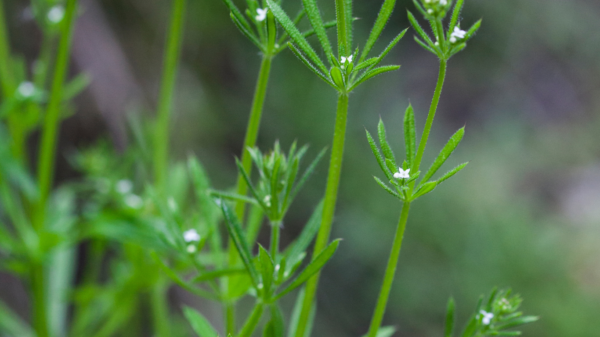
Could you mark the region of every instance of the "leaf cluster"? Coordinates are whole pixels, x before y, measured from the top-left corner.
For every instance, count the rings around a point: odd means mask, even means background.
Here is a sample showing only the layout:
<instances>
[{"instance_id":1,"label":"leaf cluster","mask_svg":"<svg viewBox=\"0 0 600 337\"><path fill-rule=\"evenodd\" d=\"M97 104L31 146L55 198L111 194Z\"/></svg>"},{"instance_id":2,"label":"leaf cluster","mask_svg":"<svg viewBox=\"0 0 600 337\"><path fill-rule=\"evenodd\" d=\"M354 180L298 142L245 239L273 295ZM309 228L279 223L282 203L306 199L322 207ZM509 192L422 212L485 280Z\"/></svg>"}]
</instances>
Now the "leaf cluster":
<instances>
[{"instance_id":1,"label":"leaf cluster","mask_svg":"<svg viewBox=\"0 0 600 337\"><path fill-rule=\"evenodd\" d=\"M416 127L413 107L409 105L405 113L404 122L404 133L406 152L406 158L403 162L401 167L399 167L392 150L386 138L386 134L385 125L381 119L378 125L378 131L379 147L370 133L366 131L368 141L374 155L382 171L392 187L376 177L373 178L382 188L395 197L405 202L411 202L424 195L434 190L437 186L451 177L466 167L467 163L462 164L449 171L440 178L436 180L430 180L450 156L462 139L464 134L464 127L460 129L451 137L420 181L415 185L417 179L420 177L421 173L418 169L416 161L417 142L416 135ZM397 168L404 170L411 170L410 177L406 179L394 177L394 173L397 172Z\"/></svg>"},{"instance_id":2,"label":"leaf cluster","mask_svg":"<svg viewBox=\"0 0 600 337\"><path fill-rule=\"evenodd\" d=\"M466 31L460 31L459 17L464 5L464 0L457 0L454 6L449 24L447 30L444 30L443 21L452 7L452 1L448 0L446 5L439 4L441 1L435 0L419 2L419 0L413 0L414 4L417 9L429 23L434 36L433 39L426 33L412 13L408 10L408 17L411 24L419 36L414 37L415 41L422 47L428 51L434 54L440 59L445 61L449 60L452 56L461 51L465 48L468 41L473 37L480 27L481 21L480 19ZM462 34L455 35L458 29Z\"/></svg>"},{"instance_id":3,"label":"leaf cluster","mask_svg":"<svg viewBox=\"0 0 600 337\"><path fill-rule=\"evenodd\" d=\"M358 46L355 50L352 41L352 2L348 0L336 1L338 40L338 49L335 53L326 32L327 25L323 20L316 0L303 0L304 10L318 39L328 65L324 62L297 27L297 22L291 18L281 7L279 2L274 0L266 0L271 12L290 38L289 47L304 64L320 78L339 92L345 94L352 92L358 85L382 73L397 70L400 66L378 66L386 56L401 39L406 31L402 31L378 56L368 58L370 52L380 36L391 14L396 0L385 0L364 48L360 54Z\"/></svg>"}]
</instances>

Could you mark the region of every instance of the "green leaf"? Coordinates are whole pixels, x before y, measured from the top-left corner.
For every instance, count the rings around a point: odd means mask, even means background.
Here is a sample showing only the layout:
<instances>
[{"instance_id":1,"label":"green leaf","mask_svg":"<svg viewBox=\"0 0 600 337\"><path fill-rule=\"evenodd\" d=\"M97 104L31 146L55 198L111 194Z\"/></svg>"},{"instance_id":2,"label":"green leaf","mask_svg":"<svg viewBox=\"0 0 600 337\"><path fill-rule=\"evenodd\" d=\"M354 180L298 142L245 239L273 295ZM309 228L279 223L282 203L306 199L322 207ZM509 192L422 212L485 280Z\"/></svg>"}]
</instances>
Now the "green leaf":
<instances>
[{"instance_id":1,"label":"green leaf","mask_svg":"<svg viewBox=\"0 0 600 337\"><path fill-rule=\"evenodd\" d=\"M455 303L453 298L450 298L448 302L447 309L445 325L445 332L444 337L452 337L453 335L454 326L455 318Z\"/></svg>"},{"instance_id":2,"label":"green leaf","mask_svg":"<svg viewBox=\"0 0 600 337\"><path fill-rule=\"evenodd\" d=\"M411 198L411 200L415 200L420 197L434 190L437 185L437 182L428 182L423 184L422 184Z\"/></svg>"},{"instance_id":3,"label":"green leaf","mask_svg":"<svg viewBox=\"0 0 600 337\"><path fill-rule=\"evenodd\" d=\"M334 241L330 244L312 261L288 287L275 297L275 300L277 300L301 285L309 279L315 274L319 272L330 259L338 248L340 240L339 239Z\"/></svg>"},{"instance_id":4,"label":"green leaf","mask_svg":"<svg viewBox=\"0 0 600 337\"><path fill-rule=\"evenodd\" d=\"M32 337L35 335L33 331L18 315L11 311L11 309L0 300L0 335L12 336L27 337Z\"/></svg>"},{"instance_id":5,"label":"green leaf","mask_svg":"<svg viewBox=\"0 0 600 337\"><path fill-rule=\"evenodd\" d=\"M257 272L252 261L252 255L247 243L246 239L238 219L234 213L223 200L218 200L226 221L225 223L230 236L234 243L251 278L255 287L258 287L260 280Z\"/></svg>"},{"instance_id":6,"label":"green leaf","mask_svg":"<svg viewBox=\"0 0 600 337\"><path fill-rule=\"evenodd\" d=\"M435 46L433 42L428 35L423 29L420 25L417 20L414 16L410 11L406 11L410 22L413 27L417 33L425 42L431 46Z\"/></svg>"},{"instance_id":7,"label":"green leaf","mask_svg":"<svg viewBox=\"0 0 600 337\"><path fill-rule=\"evenodd\" d=\"M326 149L322 149L319 153L311 163L306 170L294 188L290 196L290 203L291 203L304 185L308 179L312 174L316 168L321 159L324 155L326 151Z\"/></svg>"},{"instance_id":8,"label":"green leaf","mask_svg":"<svg viewBox=\"0 0 600 337\"><path fill-rule=\"evenodd\" d=\"M310 244L318 232L321 224L324 202L325 201L321 200L309 219L307 223L299 236L286 254L288 263L287 264L287 268L290 273L291 270L298 260L301 260L300 257Z\"/></svg>"},{"instance_id":9,"label":"green leaf","mask_svg":"<svg viewBox=\"0 0 600 337\"><path fill-rule=\"evenodd\" d=\"M294 306L290 320L290 325L288 331L287 337L296 337L296 332L298 327L299 319L302 309L305 294L305 290L303 287L299 292L295 302ZM310 337L312 329L316 312L316 305L313 301L306 326L304 337Z\"/></svg>"},{"instance_id":10,"label":"green leaf","mask_svg":"<svg viewBox=\"0 0 600 337\"><path fill-rule=\"evenodd\" d=\"M404 121L404 134L405 140L406 156L409 167L415 169L413 167L416 151L416 126L414 112L412 105L409 105L405 112Z\"/></svg>"},{"instance_id":11,"label":"green leaf","mask_svg":"<svg viewBox=\"0 0 600 337\"><path fill-rule=\"evenodd\" d=\"M468 323L465 327L461 336L464 337L473 337L476 331L477 327L477 320L476 315L472 315L468 322Z\"/></svg>"},{"instance_id":12,"label":"green leaf","mask_svg":"<svg viewBox=\"0 0 600 337\"><path fill-rule=\"evenodd\" d=\"M251 27L240 11L237 7L233 2L232 0L223 0L223 1L230 11L231 12L230 14L236 18L239 23L249 31L251 31Z\"/></svg>"},{"instance_id":13,"label":"green leaf","mask_svg":"<svg viewBox=\"0 0 600 337\"><path fill-rule=\"evenodd\" d=\"M274 267L273 261L271 257L267 251L259 244L259 261L260 271L262 278L263 289L266 294L269 294L271 287L273 283Z\"/></svg>"},{"instance_id":14,"label":"green leaf","mask_svg":"<svg viewBox=\"0 0 600 337\"><path fill-rule=\"evenodd\" d=\"M323 72L326 73L327 69L317 54L300 32L289 17L277 3L272 0L266 0L269 7L275 16L277 20L281 25L290 37L293 42L301 49L303 53L307 55L310 60Z\"/></svg>"},{"instance_id":15,"label":"green leaf","mask_svg":"<svg viewBox=\"0 0 600 337\"><path fill-rule=\"evenodd\" d=\"M195 333L200 337L217 337L218 335L217 331L213 328L209 321L200 313L194 309L184 305L183 310L184 315L192 327Z\"/></svg>"},{"instance_id":16,"label":"green leaf","mask_svg":"<svg viewBox=\"0 0 600 337\"><path fill-rule=\"evenodd\" d=\"M373 57L359 63L354 69L355 72L369 67L379 62L381 60L377 57Z\"/></svg>"},{"instance_id":17,"label":"green leaf","mask_svg":"<svg viewBox=\"0 0 600 337\"><path fill-rule=\"evenodd\" d=\"M336 66L335 66L330 69L330 75L337 88L340 90L344 90L346 86L345 84L344 77L342 73L341 69Z\"/></svg>"},{"instance_id":18,"label":"green leaf","mask_svg":"<svg viewBox=\"0 0 600 337\"><path fill-rule=\"evenodd\" d=\"M385 158L391 160L393 171L395 171L397 166L396 160L392 150L388 143L386 133L385 126L381 118L378 124L378 135L380 144L383 154Z\"/></svg>"},{"instance_id":19,"label":"green leaf","mask_svg":"<svg viewBox=\"0 0 600 337\"><path fill-rule=\"evenodd\" d=\"M471 38L479 29L481 25L482 20L478 20L467 32L466 37L465 37L467 40Z\"/></svg>"},{"instance_id":20,"label":"green leaf","mask_svg":"<svg viewBox=\"0 0 600 337\"><path fill-rule=\"evenodd\" d=\"M396 328L392 326L387 326L383 327L380 327L377 333L376 337L391 337L396 332ZM366 337L369 335L365 335L362 337Z\"/></svg>"},{"instance_id":21,"label":"green leaf","mask_svg":"<svg viewBox=\"0 0 600 337\"><path fill-rule=\"evenodd\" d=\"M393 66L384 66L376 68L373 69L366 72L358 78L348 91L350 91L354 90L357 86L366 81L376 76L387 72L394 71L400 69L400 65L396 66L392 65Z\"/></svg>"},{"instance_id":22,"label":"green leaf","mask_svg":"<svg viewBox=\"0 0 600 337\"><path fill-rule=\"evenodd\" d=\"M392 14L395 4L396 0L385 0L381 8L364 48L360 58L360 62L364 61L373 47L376 42L381 34L387 23L391 14Z\"/></svg>"},{"instance_id":23,"label":"green leaf","mask_svg":"<svg viewBox=\"0 0 600 337\"><path fill-rule=\"evenodd\" d=\"M173 280L173 281L184 289L198 296L206 298L215 300L219 297L202 289L193 287L189 283L182 279L171 269L164 263L156 253L157 252L152 252L151 254L154 259L159 265L163 270L167 276Z\"/></svg>"},{"instance_id":24,"label":"green leaf","mask_svg":"<svg viewBox=\"0 0 600 337\"><path fill-rule=\"evenodd\" d=\"M288 45L290 49L306 66L324 81L334 88L334 89L338 90L334 82L333 82L325 75L316 68L296 47L295 45L294 45L290 42Z\"/></svg>"},{"instance_id":25,"label":"green leaf","mask_svg":"<svg viewBox=\"0 0 600 337\"><path fill-rule=\"evenodd\" d=\"M254 187L248 174L244 168L241 162L236 158L236 163L238 167L238 169L246 183L251 193L254 197L255 199L265 211L266 212L269 208L264 202Z\"/></svg>"},{"instance_id":26,"label":"green leaf","mask_svg":"<svg viewBox=\"0 0 600 337\"><path fill-rule=\"evenodd\" d=\"M327 36L326 29L316 2L316 0L303 0L303 5L310 22L315 31L318 38L326 54L332 54L333 52L330 42Z\"/></svg>"},{"instance_id":27,"label":"green leaf","mask_svg":"<svg viewBox=\"0 0 600 337\"><path fill-rule=\"evenodd\" d=\"M467 166L468 162L460 165L451 170L442 176L437 182L438 185L444 181L450 178L454 175L459 172Z\"/></svg>"},{"instance_id":28,"label":"green leaf","mask_svg":"<svg viewBox=\"0 0 600 337\"><path fill-rule=\"evenodd\" d=\"M239 19L238 17L233 14L233 12L229 15L236 26L240 31L245 36L255 45L262 51L264 52L264 48L260 41L258 39L251 30L244 25Z\"/></svg>"},{"instance_id":29,"label":"green leaf","mask_svg":"<svg viewBox=\"0 0 600 337\"><path fill-rule=\"evenodd\" d=\"M381 169L389 180L393 180L393 175L387 167L383 158L374 140L370 134L367 130L365 130L369 144L376 159Z\"/></svg>"},{"instance_id":30,"label":"green leaf","mask_svg":"<svg viewBox=\"0 0 600 337\"><path fill-rule=\"evenodd\" d=\"M211 193L212 196L221 198L226 200L235 201L239 201L257 205L259 204L255 199L242 195L236 193L232 193L213 190Z\"/></svg>"},{"instance_id":31,"label":"green leaf","mask_svg":"<svg viewBox=\"0 0 600 337\"><path fill-rule=\"evenodd\" d=\"M91 80L91 75L84 73L80 73L68 83L64 85L62 96L63 101L69 101L80 93L90 84Z\"/></svg>"},{"instance_id":32,"label":"green leaf","mask_svg":"<svg viewBox=\"0 0 600 337\"><path fill-rule=\"evenodd\" d=\"M375 181L386 191L393 196L399 199L403 200L403 197L401 196L390 188L383 182L377 177L374 176Z\"/></svg>"},{"instance_id":33,"label":"green leaf","mask_svg":"<svg viewBox=\"0 0 600 337\"><path fill-rule=\"evenodd\" d=\"M271 318L267 324L266 323L265 329L263 335L265 337L283 337L285 328L284 325L284 321L282 313L279 307L275 304L270 306Z\"/></svg>"},{"instance_id":34,"label":"green leaf","mask_svg":"<svg viewBox=\"0 0 600 337\"><path fill-rule=\"evenodd\" d=\"M449 39L450 36L454 30L455 27L457 26L460 13L464 4L464 0L457 0L456 4L455 4L451 19L450 21L447 38Z\"/></svg>"},{"instance_id":35,"label":"green leaf","mask_svg":"<svg viewBox=\"0 0 600 337\"><path fill-rule=\"evenodd\" d=\"M377 62L372 65L371 64L371 68L379 64L395 46L403 37L407 31L409 29L405 29L396 36L388 45L377 58Z\"/></svg>"},{"instance_id":36,"label":"green leaf","mask_svg":"<svg viewBox=\"0 0 600 337\"><path fill-rule=\"evenodd\" d=\"M444 147L429 169L426 174L423 178L423 181L428 181L437 171L444 163L449 157L456 148L462 139L465 131L463 127L456 132L450 139Z\"/></svg>"},{"instance_id":37,"label":"green leaf","mask_svg":"<svg viewBox=\"0 0 600 337\"><path fill-rule=\"evenodd\" d=\"M439 53L431 47L427 45L416 36L414 36L414 40L422 47L428 51L432 53L437 55Z\"/></svg>"}]
</instances>

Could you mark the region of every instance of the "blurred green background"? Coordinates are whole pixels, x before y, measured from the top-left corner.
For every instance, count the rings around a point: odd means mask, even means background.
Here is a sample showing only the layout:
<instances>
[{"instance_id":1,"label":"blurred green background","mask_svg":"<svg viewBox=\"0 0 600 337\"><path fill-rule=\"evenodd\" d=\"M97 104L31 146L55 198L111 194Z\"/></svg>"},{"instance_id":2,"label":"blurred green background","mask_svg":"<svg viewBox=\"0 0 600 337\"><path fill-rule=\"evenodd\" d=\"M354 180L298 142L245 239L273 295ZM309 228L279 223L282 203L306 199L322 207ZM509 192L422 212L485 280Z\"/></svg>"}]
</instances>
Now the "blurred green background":
<instances>
[{"instance_id":1,"label":"blurred green background","mask_svg":"<svg viewBox=\"0 0 600 337\"><path fill-rule=\"evenodd\" d=\"M483 17L483 27L465 51L452 58L426 161L430 161L454 130L466 124L466 136L449 166L470 160L467 169L413 206L396 280L384 324L399 326L398 336L441 336L446 299L455 296L461 319L472 313L478 297L495 286L511 287L525 298L524 311L541 316L540 322L524 327L524 336L555 337L597 337L600 308L600 144L598 140L600 92L600 3L596 0L547 0L517 1L467 0L463 18L466 26ZM422 128L437 76L437 61L413 41L411 31L389 56L389 63L403 64L401 71L379 77L352 94L345 161L333 237L343 238L342 247L321 278L316 336L358 336L366 332L384 270L401 205L378 187L371 177L380 171L367 143L364 128L374 131L380 117L386 122L389 137L398 154L403 152L401 127L404 108L411 102L415 108L418 125ZM126 114L152 116L156 101L170 1L148 0L84 0L74 39L72 72L87 71L93 78L92 84L76 101L77 113L62 125L58 179L64 182L78 177L65 158L70 151L87 147L108 136L120 151L128 145ZM260 59L255 48L235 29L221 0L189 0L184 46L176 93L171 153L173 160L181 160L193 152L205 164L217 188L227 188L235 184L234 156L239 156ZM295 140L310 144L312 156L331 143L336 99L335 93L306 69L289 51L275 59L258 146L266 150L278 139L286 148ZM10 0L5 2L13 49L32 61L37 55L41 36L30 16L28 1ZM327 166L324 160L289 214L282 236L285 242L296 236L324 191ZM381 1L356 0L355 7L357 41L365 41ZM412 1L399 1L383 42L408 26L405 8L413 9ZM26 313L22 288L15 280L2 276L2 296ZM217 308L174 288L169 295L174 309L184 302L209 311ZM326 18L333 18L333 0L321 1ZM286 0L287 9L293 13L301 5L299 0Z\"/></svg>"}]
</instances>

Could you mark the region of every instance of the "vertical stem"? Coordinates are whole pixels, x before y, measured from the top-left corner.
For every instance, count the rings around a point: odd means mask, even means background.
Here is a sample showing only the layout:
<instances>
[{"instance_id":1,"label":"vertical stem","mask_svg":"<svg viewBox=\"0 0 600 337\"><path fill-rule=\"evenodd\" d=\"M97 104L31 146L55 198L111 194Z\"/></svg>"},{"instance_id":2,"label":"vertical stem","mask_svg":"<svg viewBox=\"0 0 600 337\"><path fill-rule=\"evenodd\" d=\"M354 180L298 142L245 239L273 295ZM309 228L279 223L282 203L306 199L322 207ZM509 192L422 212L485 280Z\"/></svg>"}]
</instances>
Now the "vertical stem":
<instances>
[{"instance_id":1,"label":"vertical stem","mask_svg":"<svg viewBox=\"0 0 600 337\"><path fill-rule=\"evenodd\" d=\"M439 102L445 78L446 73L447 61L443 60L440 60L439 74L437 83L427 119L419 145L417 152L416 159L412 168L414 172L418 171L420 166L425 149ZM412 184L414 187L414 182Z\"/></svg>"},{"instance_id":2,"label":"vertical stem","mask_svg":"<svg viewBox=\"0 0 600 337\"><path fill-rule=\"evenodd\" d=\"M251 148L255 146L259 130L262 113L267 90L273 56L270 54L263 54L262 60L257 81L251 110L242 151L242 156L241 160L243 168L250 174L252 170L252 162L251 157L246 149ZM226 333L235 335L235 310L234 303L227 303L225 309L226 329ZM237 179L237 193L241 195L246 195L248 191L248 187L240 172ZM243 223L245 215L245 202L237 202L235 209L236 214L238 218ZM232 266L238 260L238 254L230 239L229 242L229 261ZM229 281L225 277L224 282Z\"/></svg>"},{"instance_id":3,"label":"vertical stem","mask_svg":"<svg viewBox=\"0 0 600 337\"><path fill-rule=\"evenodd\" d=\"M275 223L271 223L271 233L270 248L270 252L271 256L275 263L277 263L276 258L276 256L279 250L280 232L280 222L273 222Z\"/></svg>"},{"instance_id":4,"label":"vertical stem","mask_svg":"<svg viewBox=\"0 0 600 337\"><path fill-rule=\"evenodd\" d=\"M67 71L71 44L72 33L77 5L77 0L68 0L66 6L66 14L61 29L61 36L59 44L50 97L43 127L40 148L38 170L38 179L40 198L37 211L37 217L34 221L34 226L38 229L43 225L44 211L45 206L51 187L54 174L54 170L56 141L59 125L63 87Z\"/></svg>"},{"instance_id":5,"label":"vertical stem","mask_svg":"<svg viewBox=\"0 0 600 337\"><path fill-rule=\"evenodd\" d=\"M42 337L46 337L50 336L48 326L47 303L46 299L44 265L37 263L32 267L31 278L32 297L33 306L34 328L37 336Z\"/></svg>"},{"instance_id":6,"label":"vertical stem","mask_svg":"<svg viewBox=\"0 0 600 337\"><path fill-rule=\"evenodd\" d=\"M350 19L346 17L346 5L345 0L335 0L336 8L337 33L338 39L338 52L341 54L337 57L346 56L351 52L350 49L347 29L348 25L347 20Z\"/></svg>"},{"instance_id":7,"label":"vertical stem","mask_svg":"<svg viewBox=\"0 0 600 337\"><path fill-rule=\"evenodd\" d=\"M393 282L400 253L405 230L409 213L410 206L410 202L404 202L400 218L394 239L385 274L379 297L377 303L372 319L368 335L368 337L376 337L381 324L386 308Z\"/></svg>"},{"instance_id":8,"label":"vertical stem","mask_svg":"<svg viewBox=\"0 0 600 337\"><path fill-rule=\"evenodd\" d=\"M13 74L11 70L10 58L11 54L8 39L7 27L5 18L4 9L4 1L0 5L0 80L0 84L2 88L2 94L4 98L10 97L15 89L16 84L14 83L15 81Z\"/></svg>"},{"instance_id":9,"label":"vertical stem","mask_svg":"<svg viewBox=\"0 0 600 337\"><path fill-rule=\"evenodd\" d=\"M164 192L165 177L168 164L169 133L171 109L172 109L173 95L180 54L183 29L186 0L173 0L169 34L167 38L167 47L165 51L162 80L158 103L157 120L154 143L154 175L156 186L160 192Z\"/></svg>"},{"instance_id":10,"label":"vertical stem","mask_svg":"<svg viewBox=\"0 0 600 337\"><path fill-rule=\"evenodd\" d=\"M171 335L169 322L168 303L167 297L168 283L163 280L159 279L157 283L152 287L150 297L151 302L153 330L156 336L166 337Z\"/></svg>"},{"instance_id":11,"label":"vertical stem","mask_svg":"<svg viewBox=\"0 0 600 337\"><path fill-rule=\"evenodd\" d=\"M341 173L344 148L348 107L348 96L345 94L341 94L338 99L335 128L326 190L321 224L316 241L313 253L313 258L317 256L326 246L329 240L335 209ZM307 283L298 326L295 337L304 337L307 326L314 297L316 293L320 273L316 273Z\"/></svg>"},{"instance_id":12,"label":"vertical stem","mask_svg":"<svg viewBox=\"0 0 600 337\"><path fill-rule=\"evenodd\" d=\"M248 319L244 325L238 337L251 337L257 326L262 316L264 309L264 304L259 302L255 306Z\"/></svg>"},{"instance_id":13,"label":"vertical stem","mask_svg":"<svg viewBox=\"0 0 600 337\"><path fill-rule=\"evenodd\" d=\"M242 150L242 157L241 161L243 167L250 175L252 170L252 162L251 157L246 149L251 148L255 146L260 126L260 123L269 79L272 60L272 56L265 54L263 57L260 68L251 110L246 132L244 144ZM248 187L241 174L238 174L237 183L237 193L241 195L247 195ZM235 211L238 218L243 223L245 212L245 203L240 201L236 203Z\"/></svg>"}]
</instances>

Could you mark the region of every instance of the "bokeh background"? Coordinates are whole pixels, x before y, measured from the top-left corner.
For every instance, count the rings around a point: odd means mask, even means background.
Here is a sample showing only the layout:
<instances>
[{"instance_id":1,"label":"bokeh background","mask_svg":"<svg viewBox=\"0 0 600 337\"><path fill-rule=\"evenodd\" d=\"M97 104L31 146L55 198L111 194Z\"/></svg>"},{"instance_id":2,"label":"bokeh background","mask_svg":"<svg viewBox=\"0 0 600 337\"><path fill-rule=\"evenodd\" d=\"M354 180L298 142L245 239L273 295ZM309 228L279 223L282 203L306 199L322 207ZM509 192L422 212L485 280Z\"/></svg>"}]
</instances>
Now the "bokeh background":
<instances>
[{"instance_id":1,"label":"bokeh background","mask_svg":"<svg viewBox=\"0 0 600 337\"><path fill-rule=\"evenodd\" d=\"M455 296L461 320L471 313L479 296L495 286L511 287L525 298L524 311L541 316L541 321L524 328L524 336L553 337L597 337L600 308L600 143L599 139L600 85L600 3L596 0L467 0L463 15L464 27L483 17L482 29L465 50L450 61L449 72L425 162L429 162L455 130L466 124L466 137L446 168L469 160L468 168L414 205L385 324L399 326L398 336L441 336L447 297ZM352 94L343 175L333 236L345 239L337 255L322 274L315 336L358 336L366 331L378 292L401 205L377 186L372 177L380 172L367 144L364 129L374 130L380 117L387 123L389 139L398 153L402 153L402 114L409 102L415 107L418 125L422 128L437 76L437 60L417 45L410 32L388 58L389 63L403 64L402 70L376 78ZM63 123L58 173L59 181L77 180L77 172L69 165L65 154L108 138L118 150L128 147L127 114L152 117L156 101L170 1L148 0L86 0L83 4L74 39L72 72L87 72L94 78L89 88L76 100L77 113ZM260 60L255 48L236 30L220 0L189 0L186 29L177 87L171 143L173 160L183 160L190 152L201 158L217 188L227 188L235 183L234 158L240 151ZM335 93L305 68L289 51L275 58L258 146L266 150L278 139L285 148L295 140L310 144L312 156L331 142L336 100ZM31 61L37 56L41 37L27 9L28 0L4 0L10 28L12 48ZM327 166L324 160L286 220L283 241L288 241L298 234L324 190ZM364 41L380 6L380 1L356 0L356 41ZM414 9L411 1L401 0L381 41L389 40L408 25L405 8ZM208 312L215 307L175 288L169 296L174 309L182 302L191 303ZM20 286L9 279L3 283L3 296L25 311ZM333 1L320 1L326 17L333 18ZM292 13L301 5L299 0L285 0Z\"/></svg>"}]
</instances>

